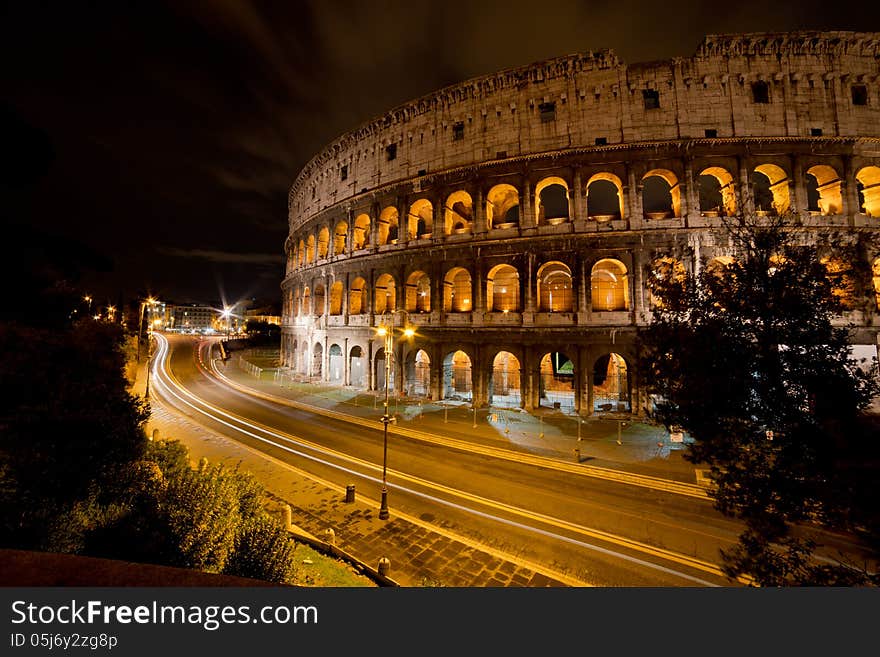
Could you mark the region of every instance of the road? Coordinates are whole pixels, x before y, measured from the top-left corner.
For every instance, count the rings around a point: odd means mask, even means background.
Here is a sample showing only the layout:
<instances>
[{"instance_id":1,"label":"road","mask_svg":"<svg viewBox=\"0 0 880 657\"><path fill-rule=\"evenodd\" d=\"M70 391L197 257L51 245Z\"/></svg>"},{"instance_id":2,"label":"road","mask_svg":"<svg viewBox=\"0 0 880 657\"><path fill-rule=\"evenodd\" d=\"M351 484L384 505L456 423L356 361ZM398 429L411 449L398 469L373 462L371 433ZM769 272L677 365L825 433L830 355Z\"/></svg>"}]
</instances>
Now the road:
<instances>
[{"instance_id":1,"label":"road","mask_svg":"<svg viewBox=\"0 0 880 657\"><path fill-rule=\"evenodd\" d=\"M537 464L526 459L511 459L484 447L472 451L459 442L412 439L395 434L388 456L389 505L394 513L405 513L495 551L546 564L586 584L605 586L735 586L719 572L719 549L733 546L740 527L714 510L708 499L583 474L590 469L546 459ZM242 392L222 376L222 364L217 368L215 342L174 335L158 336L159 346L154 363L152 392L165 404L217 432L339 486L356 483L359 495L378 502L380 497L383 438L381 423L345 421Z\"/></svg>"}]
</instances>

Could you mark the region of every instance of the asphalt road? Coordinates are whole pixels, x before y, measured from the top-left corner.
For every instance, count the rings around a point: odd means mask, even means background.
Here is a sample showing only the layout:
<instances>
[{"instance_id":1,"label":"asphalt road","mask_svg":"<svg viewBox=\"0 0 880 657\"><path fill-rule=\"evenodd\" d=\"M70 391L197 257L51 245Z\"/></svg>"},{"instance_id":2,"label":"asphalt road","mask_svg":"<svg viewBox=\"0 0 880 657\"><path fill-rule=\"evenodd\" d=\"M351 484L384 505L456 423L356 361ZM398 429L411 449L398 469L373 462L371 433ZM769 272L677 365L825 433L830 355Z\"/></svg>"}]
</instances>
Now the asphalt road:
<instances>
[{"instance_id":1,"label":"asphalt road","mask_svg":"<svg viewBox=\"0 0 880 657\"><path fill-rule=\"evenodd\" d=\"M733 545L740 527L714 510L708 500L588 476L565 469L494 457L484 449L479 452L395 436L389 441L387 482L392 513L403 512L496 551L548 565L586 583L608 586L736 586L719 572L719 549ZM214 343L171 334L161 339L154 366L152 394L161 396L164 403L215 431L340 486L355 482L359 495L376 501L380 499L383 446L382 425L362 426L277 403L238 391L212 372L212 366L223 372Z\"/></svg>"}]
</instances>

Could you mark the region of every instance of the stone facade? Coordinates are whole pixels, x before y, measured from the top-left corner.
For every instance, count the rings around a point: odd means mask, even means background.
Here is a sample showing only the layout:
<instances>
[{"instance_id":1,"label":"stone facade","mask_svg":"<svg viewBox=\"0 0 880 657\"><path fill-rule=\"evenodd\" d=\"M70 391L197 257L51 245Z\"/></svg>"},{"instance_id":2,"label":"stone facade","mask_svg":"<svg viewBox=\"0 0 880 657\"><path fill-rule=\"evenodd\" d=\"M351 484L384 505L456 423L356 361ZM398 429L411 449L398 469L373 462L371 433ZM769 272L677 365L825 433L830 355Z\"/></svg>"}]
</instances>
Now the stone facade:
<instances>
[{"instance_id":1,"label":"stone facade","mask_svg":"<svg viewBox=\"0 0 880 657\"><path fill-rule=\"evenodd\" d=\"M636 369L636 329L650 321L651 301L644 279L665 266L692 271L733 254L722 226L725 215L794 212L813 233L844 227L854 235L880 228L880 33L836 32L708 36L693 57L626 66L610 51L563 57L467 81L397 108L334 141L306 165L290 189L286 276L283 282L282 358L285 366L324 380L370 389L384 388L384 340L376 335L377 325L414 326L414 338L395 337L391 385L402 392L434 398L463 398L479 405L559 406L581 412L641 412L646 404ZM842 320L857 323L856 342L875 346L880 322L872 280L860 281L860 300Z\"/></svg>"}]
</instances>

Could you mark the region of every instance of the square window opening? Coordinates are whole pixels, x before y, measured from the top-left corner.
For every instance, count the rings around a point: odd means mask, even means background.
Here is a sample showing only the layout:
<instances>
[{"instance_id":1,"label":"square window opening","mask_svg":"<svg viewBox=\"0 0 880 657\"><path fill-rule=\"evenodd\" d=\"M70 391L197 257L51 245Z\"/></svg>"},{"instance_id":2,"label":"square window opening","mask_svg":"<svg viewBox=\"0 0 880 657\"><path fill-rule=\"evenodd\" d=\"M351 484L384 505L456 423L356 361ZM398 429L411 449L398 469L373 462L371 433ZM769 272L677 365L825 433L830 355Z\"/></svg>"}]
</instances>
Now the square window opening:
<instances>
[{"instance_id":1,"label":"square window opening","mask_svg":"<svg viewBox=\"0 0 880 657\"><path fill-rule=\"evenodd\" d=\"M646 89L642 91L643 95L644 107L647 110L660 108L659 95L659 90Z\"/></svg>"}]
</instances>

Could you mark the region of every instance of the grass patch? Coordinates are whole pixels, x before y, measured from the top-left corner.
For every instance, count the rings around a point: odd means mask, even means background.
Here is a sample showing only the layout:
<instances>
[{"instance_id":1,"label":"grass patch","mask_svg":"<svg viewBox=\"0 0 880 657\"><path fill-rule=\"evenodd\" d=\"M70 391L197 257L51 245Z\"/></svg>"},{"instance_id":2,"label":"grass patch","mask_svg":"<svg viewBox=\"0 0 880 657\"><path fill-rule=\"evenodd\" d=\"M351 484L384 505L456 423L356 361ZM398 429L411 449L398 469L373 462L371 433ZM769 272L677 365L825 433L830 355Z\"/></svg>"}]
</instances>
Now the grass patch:
<instances>
[{"instance_id":1,"label":"grass patch","mask_svg":"<svg viewBox=\"0 0 880 657\"><path fill-rule=\"evenodd\" d=\"M377 587L376 583L368 577L358 572L354 567L343 561L321 554L308 545L298 542L294 554L296 569L296 580L293 585L319 587Z\"/></svg>"}]
</instances>

